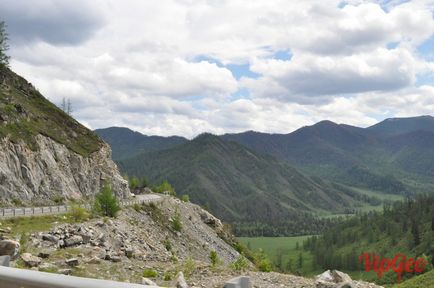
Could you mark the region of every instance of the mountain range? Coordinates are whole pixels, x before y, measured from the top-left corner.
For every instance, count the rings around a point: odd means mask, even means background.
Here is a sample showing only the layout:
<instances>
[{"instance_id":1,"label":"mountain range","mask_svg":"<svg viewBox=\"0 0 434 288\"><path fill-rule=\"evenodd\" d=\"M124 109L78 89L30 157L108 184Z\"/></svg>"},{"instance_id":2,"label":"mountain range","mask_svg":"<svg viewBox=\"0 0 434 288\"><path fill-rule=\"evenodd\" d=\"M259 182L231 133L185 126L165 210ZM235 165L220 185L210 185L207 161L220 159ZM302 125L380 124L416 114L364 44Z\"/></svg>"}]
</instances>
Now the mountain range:
<instances>
[{"instance_id":1,"label":"mountain range","mask_svg":"<svg viewBox=\"0 0 434 288\"><path fill-rule=\"evenodd\" d=\"M129 175L146 175L154 184L167 180L174 185L179 194L188 194L193 201L203 205L225 220L231 223L243 223L242 226L251 226L254 221L255 226L272 223L280 227L279 233L284 234L281 230L292 231L306 231L306 222L313 222L306 216L306 212L331 211L338 211L344 213L348 208L363 205L367 202L376 200L368 197L364 197L345 187L316 177L310 177L272 156L254 151L235 142L226 141L219 137L209 134L203 134L190 141L169 149L145 153L131 159L118 161L119 168Z\"/></svg>"},{"instance_id":2,"label":"mountain range","mask_svg":"<svg viewBox=\"0 0 434 288\"><path fill-rule=\"evenodd\" d=\"M114 127L95 131L112 146L114 157L123 173L132 176L146 176L154 185L166 179L174 185L179 194L188 194L194 202L207 206L211 211L230 223L241 223L253 230L263 229L271 223L276 227L283 221L286 231L295 229L285 224L289 222L298 227L315 222L306 215L322 215L326 213L346 213L361 209L371 209L388 199L392 200L421 192L430 192L434 186L434 118L430 116L420 117L387 119L368 128L361 128L344 124L337 124L330 121L322 121L314 125L303 127L289 134L271 134L252 131L217 136L205 133L191 140L180 137L146 136L128 129Z\"/></svg>"}]
</instances>

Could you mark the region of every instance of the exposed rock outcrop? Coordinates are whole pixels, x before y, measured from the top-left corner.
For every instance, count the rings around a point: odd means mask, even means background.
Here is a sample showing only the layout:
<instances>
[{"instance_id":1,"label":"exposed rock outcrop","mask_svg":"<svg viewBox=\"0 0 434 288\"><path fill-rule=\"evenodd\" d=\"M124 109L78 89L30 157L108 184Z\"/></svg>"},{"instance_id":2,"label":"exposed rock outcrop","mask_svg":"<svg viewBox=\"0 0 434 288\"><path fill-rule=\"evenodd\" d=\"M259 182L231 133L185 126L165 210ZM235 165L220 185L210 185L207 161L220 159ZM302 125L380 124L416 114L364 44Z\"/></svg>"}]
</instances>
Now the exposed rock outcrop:
<instances>
[{"instance_id":1,"label":"exposed rock outcrop","mask_svg":"<svg viewBox=\"0 0 434 288\"><path fill-rule=\"evenodd\" d=\"M111 151L107 144L103 144L100 150L85 157L70 150L64 145L56 142L50 138L40 135L34 137L39 147L38 151L33 151L24 143L14 143L5 138L0 140L0 201L9 202L13 199L20 199L23 203L56 198L79 198L85 196L91 196L100 191L105 182L111 183L114 192L120 197L125 197L129 195L128 184L121 176L115 164L111 159Z\"/></svg>"},{"instance_id":2,"label":"exposed rock outcrop","mask_svg":"<svg viewBox=\"0 0 434 288\"><path fill-rule=\"evenodd\" d=\"M3 65L0 65L0 202L17 205L30 203L34 206L40 204L46 205L48 199L77 198L94 195L105 182L111 183L116 194L121 197L128 195L129 191L127 183L121 176L115 164L111 159L111 149L98 136L45 98L27 81Z\"/></svg>"},{"instance_id":3,"label":"exposed rock outcrop","mask_svg":"<svg viewBox=\"0 0 434 288\"><path fill-rule=\"evenodd\" d=\"M0 243L0 256L2 256L6 255L10 256L12 260L16 259L19 253L20 245L17 241L11 240L5 239L7 240L1 240Z\"/></svg>"}]
</instances>

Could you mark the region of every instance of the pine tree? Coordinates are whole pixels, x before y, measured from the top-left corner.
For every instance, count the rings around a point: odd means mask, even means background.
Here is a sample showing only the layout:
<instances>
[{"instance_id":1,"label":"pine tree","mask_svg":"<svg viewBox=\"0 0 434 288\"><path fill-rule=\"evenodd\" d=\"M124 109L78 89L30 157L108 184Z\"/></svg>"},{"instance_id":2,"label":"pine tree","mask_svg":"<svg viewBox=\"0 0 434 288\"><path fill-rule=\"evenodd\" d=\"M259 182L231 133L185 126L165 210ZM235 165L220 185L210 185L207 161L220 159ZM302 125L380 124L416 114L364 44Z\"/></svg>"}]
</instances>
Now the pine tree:
<instances>
[{"instance_id":1,"label":"pine tree","mask_svg":"<svg viewBox=\"0 0 434 288\"><path fill-rule=\"evenodd\" d=\"M0 65L10 66L9 65L9 61L10 57L6 54L6 52L9 48L8 41L9 40L8 35L6 31L6 26L5 22L1 21L0 24Z\"/></svg>"}]
</instances>

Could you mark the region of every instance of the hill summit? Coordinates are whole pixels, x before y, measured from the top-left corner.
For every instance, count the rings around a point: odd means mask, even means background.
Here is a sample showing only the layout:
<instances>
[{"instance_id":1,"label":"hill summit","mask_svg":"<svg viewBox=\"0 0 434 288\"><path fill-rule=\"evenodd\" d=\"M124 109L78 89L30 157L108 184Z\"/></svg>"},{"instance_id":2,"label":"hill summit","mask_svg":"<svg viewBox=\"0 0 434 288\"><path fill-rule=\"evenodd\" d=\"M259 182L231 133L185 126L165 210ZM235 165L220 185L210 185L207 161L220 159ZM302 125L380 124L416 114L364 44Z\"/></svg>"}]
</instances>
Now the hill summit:
<instances>
[{"instance_id":1,"label":"hill summit","mask_svg":"<svg viewBox=\"0 0 434 288\"><path fill-rule=\"evenodd\" d=\"M108 145L93 132L82 125L46 99L28 82L3 65L0 65L0 202L7 203L12 202L16 205L22 205L28 202L43 202L45 205L47 200L71 198L78 198L96 193L106 181L111 183L118 196L124 196L129 193L127 184L120 175L115 164L111 159L111 151Z\"/></svg>"}]
</instances>

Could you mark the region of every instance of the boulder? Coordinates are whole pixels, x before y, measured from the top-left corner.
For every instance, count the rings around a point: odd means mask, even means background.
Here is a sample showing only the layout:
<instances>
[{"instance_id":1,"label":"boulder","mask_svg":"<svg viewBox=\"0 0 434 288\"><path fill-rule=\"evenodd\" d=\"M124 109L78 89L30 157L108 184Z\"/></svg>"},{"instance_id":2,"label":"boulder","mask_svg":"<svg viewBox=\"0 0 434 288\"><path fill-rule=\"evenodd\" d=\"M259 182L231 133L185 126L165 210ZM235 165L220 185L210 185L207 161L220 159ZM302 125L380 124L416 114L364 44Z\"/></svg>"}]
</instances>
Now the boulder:
<instances>
[{"instance_id":1,"label":"boulder","mask_svg":"<svg viewBox=\"0 0 434 288\"><path fill-rule=\"evenodd\" d=\"M3 227L5 228L0 228L0 233L4 233L8 234L11 233L11 228L9 227Z\"/></svg>"},{"instance_id":2,"label":"boulder","mask_svg":"<svg viewBox=\"0 0 434 288\"><path fill-rule=\"evenodd\" d=\"M79 262L80 261L76 258L72 258L65 260L65 261L67 265L72 267L77 266L78 266Z\"/></svg>"},{"instance_id":3,"label":"boulder","mask_svg":"<svg viewBox=\"0 0 434 288\"><path fill-rule=\"evenodd\" d=\"M110 259L109 260L113 262L121 262L122 260L123 259L119 256L110 256Z\"/></svg>"},{"instance_id":4,"label":"boulder","mask_svg":"<svg viewBox=\"0 0 434 288\"><path fill-rule=\"evenodd\" d=\"M29 253L25 253L21 255L21 259L22 259L26 266L31 267L37 267L41 263L42 259Z\"/></svg>"},{"instance_id":5,"label":"boulder","mask_svg":"<svg viewBox=\"0 0 434 288\"><path fill-rule=\"evenodd\" d=\"M39 265L38 270L44 272L52 272L57 271L57 266L51 263L41 263L43 264Z\"/></svg>"},{"instance_id":6,"label":"boulder","mask_svg":"<svg viewBox=\"0 0 434 288\"><path fill-rule=\"evenodd\" d=\"M59 240L58 238L53 235L49 234L42 234L42 240L48 241L53 243L57 243Z\"/></svg>"},{"instance_id":7,"label":"boulder","mask_svg":"<svg viewBox=\"0 0 434 288\"><path fill-rule=\"evenodd\" d=\"M15 260L18 257L19 253L20 244L16 241L12 240L0 240L0 256L4 256L7 255L11 257L11 260Z\"/></svg>"},{"instance_id":8,"label":"boulder","mask_svg":"<svg viewBox=\"0 0 434 288\"><path fill-rule=\"evenodd\" d=\"M157 284L153 281L147 278L142 277L142 284L145 285L153 286L157 286Z\"/></svg>"},{"instance_id":9,"label":"boulder","mask_svg":"<svg viewBox=\"0 0 434 288\"><path fill-rule=\"evenodd\" d=\"M73 236L64 240L65 247L69 247L81 244L83 241L83 240L82 236L78 235L73 235Z\"/></svg>"},{"instance_id":10,"label":"boulder","mask_svg":"<svg viewBox=\"0 0 434 288\"><path fill-rule=\"evenodd\" d=\"M62 269L58 270L58 273L61 274L66 275L70 275L72 273L72 269L66 268L68 269Z\"/></svg>"},{"instance_id":11,"label":"boulder","mask_svg":"<svg viewBox=\"0 0 434 288\"><path fill-rule=\"evenodd\" d=\"M315 282L316 288L351 288L353 287L351 278L349 275L337 270L328 270L323 273L315 277Z\"/></svg>"},{"instance_id":12,"label":"boulder","mask_svg":"<svg viewBox=\"0 0 434 288\"><path fill-rule=\"evenodd\" d=\"M183 272L178 272L178 273L175 278L174 284L173 286L177 288L189 288L188 284L186 282L184 277Z\"/></svg>"},{"instance_id":13,"label":"boulder","mask_svg":"<svg viewBox=\"0 0 434 288\"><path fill-rule=\"evenodd\" d=\"M38 253L38 257L43 258L47 258L51 255L53 251L51 250L45 249L43 250Z\"/></svg>"}]
</instances>

